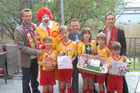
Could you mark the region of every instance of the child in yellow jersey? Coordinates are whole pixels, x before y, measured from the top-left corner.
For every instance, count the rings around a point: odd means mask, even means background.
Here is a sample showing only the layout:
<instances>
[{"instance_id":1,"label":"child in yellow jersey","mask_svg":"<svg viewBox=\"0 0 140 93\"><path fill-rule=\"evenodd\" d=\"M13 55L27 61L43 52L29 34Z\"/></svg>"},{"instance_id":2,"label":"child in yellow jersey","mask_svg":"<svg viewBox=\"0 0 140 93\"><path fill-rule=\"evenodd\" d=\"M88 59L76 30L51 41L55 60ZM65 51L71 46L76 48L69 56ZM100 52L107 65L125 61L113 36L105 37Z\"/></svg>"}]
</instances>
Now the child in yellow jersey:
<instances>
[{"instance_id":1,"label":"child in yellow jersey","mask_svg":"<svg viewBox=\"0 0 140 93\"><path fill-rule=\"evenodd\" d=\"M54 50L51 48L52 44L52 38L50 36L46 36L46 38L45 36L43 40L45 48L44 50L43 48L44 53L43 55L39 55L38 60L39 65L40 63L40 85L43 86L43 92L41 93L53 93L53 85L54 85L56 84L55 77L56 59L56 54L57 54L56 50Z\"/></svg>"},{"instance_id":2,"label":"child in yellow jersey","mask_svg":"<svg viewBox=\"0 0 140 93\"><path fill-rule=\"evenodd\" d=\"M96 37L96 41L98 45L97 48L97 54L102 57L104 58L108 58L110 55L110 51L106 46L106 38L105 34L101 32L102 33L99 33ZM104 75L98 76L97 74L96 79L98 83L100 92L101 93L105 93L104 88L105 88L103 84L106 76L106 74Z\"/></svg>"},{"instance_id":3,"label":"child in yellow jersey","mask_svg":"<svg viewBox=\"0 0 140 93\"><path fill-rule=\"evenodd\" d=\"M121 75L117 75L109 73L108 75L107 86L107 91L111 93L115 93L114 92L116 89L117 93L123 93L123 85L122 76ZM119 42L113 41L110 47L111 53L112 51L112 56L108 58L110 66L108 67L111 68L111 63L113 60L121 62L126 62L126 60L124 56L120 56L120 54L121 46Z\"/></svg>"},{"instance_id":4,"label":"child in yellow jersey","mask_svg":"<svg viewBox=\"0 0 140 93\"><path fill-rule=\"evenodd\" d=\"M69 39L68 36L68 30L66 26L61 26L60 29L60 31L59 31L62 38L62 40L58 44L56 48L57 51L59 56L70 56L72 60L73 61L76 57L76 43ZM68 89L68 93L72 93L71 78L72 80L73 70L73 66L72 69L58 69L59 80L60 84L60 93L65 93L65 81Z\"/></svg>"},{"instance_id":5,"label":"child in yellow jersey","mask_svg":"<svg viewBox=\"0 0 140 93\"><path fill-rule=\"evenodd\" d=\"M86 27L82 29L81 38L82 38L80 43L79 43L77 48L78 52L77 50L78 56L78 57L83 54L87 54L92 55L96 54L96 45L95 41L91 40L92 39L91 32L90 28ZM89 74L84 72L81 72L82 77L83 81L83 93L87 93L89 89L89 93L93 93L93 91L94 85L93 87L94 83L93 85L94 77L94 75L93 74Z\"/></svg>"}]
</instances>

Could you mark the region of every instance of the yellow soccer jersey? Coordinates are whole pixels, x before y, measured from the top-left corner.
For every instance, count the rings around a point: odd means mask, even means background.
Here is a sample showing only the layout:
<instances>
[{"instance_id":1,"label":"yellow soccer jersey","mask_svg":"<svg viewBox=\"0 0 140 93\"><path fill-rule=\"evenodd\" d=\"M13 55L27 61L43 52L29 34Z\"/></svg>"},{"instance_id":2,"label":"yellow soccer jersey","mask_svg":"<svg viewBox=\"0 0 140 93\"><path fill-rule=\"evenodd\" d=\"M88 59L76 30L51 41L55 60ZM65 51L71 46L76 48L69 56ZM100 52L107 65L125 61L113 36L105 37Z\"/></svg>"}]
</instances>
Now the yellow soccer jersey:
<instances>
[{"instance_id":1,"label":"yellow soccer jersey","mask_svg":"<svg viewBox=\"0 0 140 93\"><path fill-rule=\"evenodd\" d=\"M110 63L114 60L120 62L125 62L123 60L126 58L124 56L120 56L120 58L118 59L116 59L112 56L111 55L108 59L109 61L110 66L112 64ZM112 75L116 75L116 74L110 74ZM117 76L121 76L119 75L117 75Z\"/></svg>"},{"instance_id":2,"label":"yellow soccer jersey","mask_svg":"<svg viewBox=\"0 0 140 93\"><path fill-rule=\"evenodd\" d=\"M85 51L86 44L85 43L81 41L78 45L77 49L77 53L80 54L86 54L86 49ZM93 40L91 40L90 44L92 48L94 48L96 51L96 42ZM93 54L92 53L92 55L93 55Z\"/></svg>"},{"instance_id":3,"label":"yellow soccer jersey","mask_svg":"<svg viewBox=\"0 0 140 93\"><path fill-rule=\"evenodd\" d=\"M41 61L45 62L47 56L47 58L52 58L54 63L56 60L57 55L57 51L52 49L52 50L49 54L47 51L46 52L44 48L43 50L45 54L39 56L38 58L38 62L42 62ZM47 68L46 65L42 65L44 66L41 66L41 70L45 71L55 69L55 67L53 67L49 68L51 67Z\"/></svg>"},{"instance_id":4,"label":"yellow soccer jersey","mask_svg":"<svg viewBox=\"0 0 140 93\"><path fill-rule=\"evenodd\" d=\"M76 43L74 41L70 40L71 41L67 44L66 44L62 41L60 41L60 42L57 46L56 48L57 52L63 52L64 56L71 56L72 59L74 55L75 57L76 55Z\"/></svg>"},{"instance_id":5,"label":"yellow soccer jersey","mask_svg":"<svg viewBox=\"0 0 140 93\"><path fill-rule=\"evenodd\" d=\"M113 60L120 62L125 62L123 60L126 58L124 56L120 56L120 58L118 59L116 59L112 56L108 58L109 62L110 65Z\"/></svg>"},{"instance_id":6,"label":"yellow soccer jersey","mask_svg":"<svg viewBox=\"0 0 140 93\"><path fill-rule=\"evenodd\" d=\"M37 27L37 31L40 37L41 44L43 44L43 40L45 36L51 36L53 40L52 48L55 49L56 49L57 42L58 43L59 43L61 39L59 35L59 31L58 30L59 26L58 23L57 23L53 21L52 22L52 27L48 29L46 27L46 30L43 29L39 27Z\"/></svg>"},{"instance_id":7,"label":"yellow soccer jersey","mask_svg":"<svg viewBox=\"0 0 140 93\"><path fill-rule=\"evenodd\" d=\"M99 54L104 58L108 58L110 55L110 50L105 46L101 49L99 45L97 47L97 53Z\"/></svg>"}]
</instances>

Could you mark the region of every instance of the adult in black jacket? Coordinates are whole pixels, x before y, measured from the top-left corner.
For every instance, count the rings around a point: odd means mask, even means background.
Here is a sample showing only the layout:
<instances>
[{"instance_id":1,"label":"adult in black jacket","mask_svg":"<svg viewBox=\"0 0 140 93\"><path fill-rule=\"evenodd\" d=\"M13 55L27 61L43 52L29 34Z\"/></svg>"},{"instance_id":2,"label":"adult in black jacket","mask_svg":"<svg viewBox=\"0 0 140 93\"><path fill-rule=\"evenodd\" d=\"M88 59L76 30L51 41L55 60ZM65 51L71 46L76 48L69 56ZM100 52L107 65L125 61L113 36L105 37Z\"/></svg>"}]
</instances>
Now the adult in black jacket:
<instances>
[{"instance_id":1,"label":"adult in black jacket","mask_svg":"<svg viewBox=\"0 0 140 93\"><path fill-rule=\"evenodd\" d=\"M121 50L121 54L119 55L123 55L126 56L126 41L124 31L116 27L115 28L115 23L116 19L115 18L115 14L113 13L108 13L105 17L105 19L107 26L104 28L98 31L100 32L104 32L105 33L107 37L107 41L106 44L108 47L109 48L113 40L114 41L118 41L121 45L122 46ZM128 93L128 88L126 80L124 76L123 77L123 93Z\"/></svg>"},{"instance_id":2,"label":"adult in black jacket","mask_svg":"<svg viewBox=\"0 0 140 93\"><path fill-rule=\"evenodd\" d=\"M122 55L126 56L126 41L125 37L124 30L122 30L118 28L117 27L118 30L117 41L121 44L122 48L121 46L121 51L120 55ZM99 32L100 34L100 32L104 32L105 34L105 27L104 29L100 29ZM114 33L115 33L115 32L114 31Z\"/></svg>"},{"instance_id":3,"label":"adult in black jacket","mask_svg":"<svg viewBox=\"0 0 140 93\"><path fill-rule=\"evenodd\" d=\"M79 23L78 19L74 18L75 19L72 19L70 24L71 32L69 34L69 39L76 42L76 43L80 42L81 38L79 30ZM79 78L77 66L78 59L76 58L73 63L74 67L73 79L72 80L72 87L73 93L79 93L78 90L78 76Z\"/></svg>"}]
</instances>

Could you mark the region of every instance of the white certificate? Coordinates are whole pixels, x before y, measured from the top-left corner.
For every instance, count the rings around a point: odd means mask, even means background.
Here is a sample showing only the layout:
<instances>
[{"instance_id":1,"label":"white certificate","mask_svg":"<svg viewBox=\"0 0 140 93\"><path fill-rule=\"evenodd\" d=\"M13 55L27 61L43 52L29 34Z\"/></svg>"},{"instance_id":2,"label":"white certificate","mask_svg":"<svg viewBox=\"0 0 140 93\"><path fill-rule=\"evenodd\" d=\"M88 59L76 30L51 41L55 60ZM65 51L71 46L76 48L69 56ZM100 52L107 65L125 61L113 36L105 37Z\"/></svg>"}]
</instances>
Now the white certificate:
<instances>
[{"instance_id":1,"label":"white certificate","mask_svg":"<svg viewBox=\"0 0 140 93\"><path fill-rule=\"evenodd\" d=\"M111 63L112 67L109 69L109 73L121 75L125 76L123 75L125 75L127 71L126 71L128 64L126 63L115 61L113 60Z\"/></svg>"},{"instance_id":2,"label":"white certificate","mask_svg":"<svg viewBox=\"0 0 140 93\"><path fill-rule=\"evenodd\" d=\"M71 57L69 56L59 56L57 57L58 65L58 69L72 69L73 68L72 63Z\"/></svg>"},{"instance_id":3,"label":"white certificate","mask_svg":"<svg viewBox=\"0 0 140 93\"><path fill-rule=\"evenodd\" d=\"M90 65L95 67L99 67L100 65L100 60L96 60L92 59L90 61Z\"/></svg>"}]
</instances>

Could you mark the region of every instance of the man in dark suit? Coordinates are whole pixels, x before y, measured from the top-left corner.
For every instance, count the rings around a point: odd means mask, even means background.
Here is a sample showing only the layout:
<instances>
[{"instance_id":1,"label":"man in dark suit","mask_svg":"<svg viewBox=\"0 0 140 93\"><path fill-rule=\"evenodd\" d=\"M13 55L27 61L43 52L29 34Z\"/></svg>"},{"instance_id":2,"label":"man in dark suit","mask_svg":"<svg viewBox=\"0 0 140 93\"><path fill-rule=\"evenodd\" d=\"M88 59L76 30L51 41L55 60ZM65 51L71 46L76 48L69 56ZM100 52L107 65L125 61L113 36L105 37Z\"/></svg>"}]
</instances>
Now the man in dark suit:
<instances>
[{"instance_id":1,"label":"man in dark suit","mask_svg":"<svg viewBox=\"0 0 140 93\"><path fill-rule=\"evenodd\" d=\"M118 41L121 45L122 46L121 50L121 54L119 55L123 55L126 56L126 41L124 31L116 27L115 28L115 23L116 19L115 18L115 14L113 13L108 13L105 17L105 19L107 26L104 28L98 31L100 32L104 32L106 35L107 39L106 44L108 47L109 49L112 42L113 41ZM128 93L128 88L126 80L124 76L123 77L123 93Z\"/></svg>"},{"instance_id":2,"label":"man in dark suit","mask_svg":"<svg viewBox=\"0 0 140 93\"><path fill-rule=\"evenodd\" d=\"M34 24L31 23L32 17L32 13L30 9L23 9L21 13L21 17L23 21L21 25L15 29L14 35L15 39L15 40L20 51L20 56L22 71L22 76L23 74L22 81L22 89L23 93L31 93L31 89L30 88L29 83L31 83L32 93L40 93L40 91L38 89L39 84L37 80L38 74L38 69L37 56L40 54L42 54L42 51L37 49L39 47L40 39L35 28Z\"/></svg>"},{"instance_id":3,"label":"man in dark suit","mask_svg":"<svg viewBox=\"0 0 140 93\"><path fill-rule=\"evenodd\" d=\"M74 18L75 19L72 19L70 24L71 32L69 34L69 39L76 42L78 44L79 43L81 39L79 29L79 23L78 19ZM73 93L78 93L78 76L79 78L77 66L78 59L76 58L73 63L74 67L74 71L73 75L72 84Z\"/></svg>"}]
</instances>

